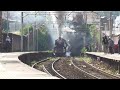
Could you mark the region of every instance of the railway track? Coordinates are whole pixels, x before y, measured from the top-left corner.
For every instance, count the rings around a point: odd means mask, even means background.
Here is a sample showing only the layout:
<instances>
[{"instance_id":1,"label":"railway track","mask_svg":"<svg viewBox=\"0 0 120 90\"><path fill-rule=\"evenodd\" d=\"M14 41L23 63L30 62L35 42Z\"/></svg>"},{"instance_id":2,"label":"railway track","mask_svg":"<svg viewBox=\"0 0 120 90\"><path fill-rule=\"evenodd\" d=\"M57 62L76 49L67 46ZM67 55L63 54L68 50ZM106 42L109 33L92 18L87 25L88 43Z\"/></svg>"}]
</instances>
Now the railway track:
<instances>
[{"instance_id":1,"label":"railway track","mask_svg":"<svg viewBox=\"0 0 120 90\"><path fill-rule=\"evenodd\" d=\"M52 76L52 74L46 69L44 65L42 66L43 70L43 71Z\"/></svg>"},{"instance_id":2,"label":"railway track","mask_svg":"<svg viewBox=\"0 0 120 90\"><path fill-rule=\"evenodd\" d=\"M96 76L92 74L87 72L79 67L73 63L73 60L71 60L72 65L79 70L84 73L90 76L91 77L92 77L96 79L101 79L101 78Z\"/></svg>"},{"instance_id":3,"label":"railway track","mask_svg":"<svg viewBox=\"0 0 120 90\"><path fill-rule=\"evenodd\" d=\"M57 76L57 77L62 79L66 79L66 77L65 77L58 72L54 67L54 64L60 59L56 59L56 60L51 62L46 65L44 65L44 67L47 73L48 71L48 74L51 74L53 76Z\"/></svg>"},{"instance_id":4,"label":"railway track","mask_svg":"<svg viewBox=\"0 0 120 90\"><path fill-rule=\"evenodd\" d=\"M43 65L42 66L43 71L52 76L55 76L61 79L120 79L120 78L106 73L104 72L102 72L96 68L91 66L91 65L84 61L79 61L73 58L69 58L64 57L60 58L57 58L53 61L48 60L50 59L45 59L35 63L32 67L36 67L34 66L38 65L43 62L47 61L48 62Z\"/></svg>"},{"instance_id":5,"label":"railway track","mask_svg":"<svg viewBox=\"0 0 120 90\"><path fill-rule=\"evenodd\" d=\"M84 62L93 68L94 68L98 70L99 70L100 73L105 74L113 78L120 79L120 77L106 72L98 68L97 68L94 66L88 63L84 60Z\"/></svg>"},{"instance_id":6,"label":"railway track","mask_svg":"<svg viewBox=\"0 0 120 90\"><path fill-rule=\"evenodd\" d=\"M61 74L65 77L67 78L65 79L94 79L98 78L96 77L92 75L91 75L83 70L81 70L75 67L75 64L74 66L72 62L71 64L71 60L67 58L61 58L58 60L54 61L54 68L57 72Z\"/></svg>"},{"instance_id":7,"label":"railway track","mask_svg":"<svg viewBox=\"0 0 120 90\"><path fill-rule=\"evenodd\" d=\"M68 79L67 78L60 74L54 67L55 63L59 60L61 60L59 59L57 60L55 60L52 64L52 70L62 78L64 79Z\"/></svg>"},{"instance_id":8,"label":"railway track","mask_svg":"<svg viewBox=\"0 0 120 90\"><path fill-rule=\"evenodd\" d=\"M60 59L55 59L57 60L51 61L48 63L44 65L42 65L42 68L44 72L52 76L58 76L56 77L63 79L67 79L56 71L58 70L55 70L54 65L54 63L58 61ZM32 65L33 69L36 65L40 65L39 64L48 60L50 59L45 59L40 61L39 61Z\"/></svg>"},{"instance_id":9,"label":"railway track","mask_svg":"<svg viewBox=\"0 0 120 90\"><path fill-rule=\"evenodd\" d=\"M94 67L93 67L84 61L78 61L74 59L75 60L71 60L71 62L74 66L80 70L81 70L85 73L94 77L97 79L120 79L120 77L115 76L101 71Z\"/></svg>"},{"instance_id":10,"label":"railway track","mask_svg":"<svg viewBox=\"0 0 120 90\"><path fill-rule=\"evenodd\" d=\"M35 68L36 65L42 62L44 62L50 59L47 59L49 58L45 59L44 59L37 62L32 65L32 68Z\"/></svg>"}]
</instances>

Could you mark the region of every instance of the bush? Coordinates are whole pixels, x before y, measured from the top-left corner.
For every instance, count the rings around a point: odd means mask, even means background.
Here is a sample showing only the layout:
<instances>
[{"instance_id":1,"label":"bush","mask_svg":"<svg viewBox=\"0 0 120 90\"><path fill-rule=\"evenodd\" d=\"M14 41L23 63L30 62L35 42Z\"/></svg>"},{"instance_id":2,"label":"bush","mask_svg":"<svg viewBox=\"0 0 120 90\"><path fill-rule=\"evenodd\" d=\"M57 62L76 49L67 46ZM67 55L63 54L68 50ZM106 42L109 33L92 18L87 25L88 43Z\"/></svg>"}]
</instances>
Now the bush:
<instances>
[{"instance_id":1,"label":"bush","mask_svg":"<svg viewBox=\"0 0 120 90\"><path fill-rule=\"evenodd\" d=\"M28 33L28 28L30 33L33 29L32 25L27 25L24 27L23 28L23 35L27 35ZM22 32L20 32L21 33L22 35ZM20 31L21 31L21 30L20 29Z\"/></svg>"},{"instance_id":2,"label":"bush","mask_svg":"<svg viewBox=\"0 0 120 90\"><path fill-rule=\"evenodd\" d=\"M44 26L40 28L38 34L38 50L41 51L45 51L50 49L50 45L51 41L50 43L51 39L50 41L50 35L48 34L46 26Z\"/></svg>"},{"instance_id":3,"label":"bush","mask_svg":"<svg viewBox=\"0 0 120 90\"><path fill-rule=\"evenodd\" d=\"M81 56L84 56L87 51L87 50L84 46L81 50Z\"/></svg>"}]
</instances>

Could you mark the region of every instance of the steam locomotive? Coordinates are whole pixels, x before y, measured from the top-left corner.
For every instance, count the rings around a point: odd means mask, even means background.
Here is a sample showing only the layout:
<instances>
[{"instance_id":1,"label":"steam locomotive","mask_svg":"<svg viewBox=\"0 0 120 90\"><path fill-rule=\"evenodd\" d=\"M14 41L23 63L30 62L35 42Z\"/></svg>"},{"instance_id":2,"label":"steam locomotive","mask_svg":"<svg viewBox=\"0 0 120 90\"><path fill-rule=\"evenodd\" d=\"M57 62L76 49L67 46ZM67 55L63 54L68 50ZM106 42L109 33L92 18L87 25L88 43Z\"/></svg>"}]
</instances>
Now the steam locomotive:
<instances>
[{"instance_id":1,"label":"steam locomotive","mask_svg":"<svg viewBox=\"0 0 120 90\"><path fill-rule=\"evenodd\" d=\"M56 57L61 57L65 56L66 52L66 48L68 45L65 39L64 39L60 37L56 40L55 39L55 44L54 51L53 52Z\"/></svg>"}]
</instances>

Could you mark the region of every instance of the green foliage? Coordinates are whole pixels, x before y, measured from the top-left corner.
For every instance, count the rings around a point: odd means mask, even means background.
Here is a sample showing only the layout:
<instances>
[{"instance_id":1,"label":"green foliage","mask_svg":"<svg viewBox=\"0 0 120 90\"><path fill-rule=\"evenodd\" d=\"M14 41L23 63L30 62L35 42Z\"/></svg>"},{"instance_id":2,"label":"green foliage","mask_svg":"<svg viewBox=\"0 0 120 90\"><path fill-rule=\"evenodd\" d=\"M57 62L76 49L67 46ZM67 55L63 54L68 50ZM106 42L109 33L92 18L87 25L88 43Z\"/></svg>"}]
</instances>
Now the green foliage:
<instances>
[{"instance_id":1,"label":"green foliage","mask_svg":"<svg viewBox=\"0 0 120 90\"><path fill-rule=\"evenodd\" d=\"M9 23L7 23L7 21L8 20L3 20L2 23L2 27L4 30L4 32L8 32L9 28L8 26L7 28L7 24L8 24L9 27Z\"/></svg>"},{"instance_id":2,"label":"green foliage","mask_svg":"<svg viewBox=\"0 0 120 90\"><path fill-rule=\"evenodd\" d=\"M48 38L47 28L45 26L41 26L43 27L40 27L39 31L38 34L39 32L38 37L38 46L39 44L38 48L40 51L44 51L49 49L48 46L48 40L49 36Z\"/></svg>"},{"instance_id":3,"label":"green foliage","mask_svg":"<svg viewBox=\"0 0 120 90\"><path fill-rule=\"evenodd\" d=\"M82 51L80 52L85 54L87 51L88 50L84 47L80 50Z\"/></svg>"},{"instance_id":4,"label":"green foliage","mask_svg":"<svg viewBox=\"0 0 120 90\"><path fill-rule=\"evenodd\" d=\"M38 32L38 50L41 51L49 50L49 44L50 40L49 42L50 38L50 37L47 31L47 27L44 25L45 26L40 26ZM27 35L28 33L28 29L30 33L31 31L32 33L33 29L32 25L26 25L23 29L22 33L23 31L23 35ZM21 31L20 34L22 34ZM31 42L31 44L32 44L32 43Z\"/></svg>"},{"instance_id":5,"label":"green foliage","mask_svg":"<svg viewBox=\"0 0 120 90\"><path fill-rule=\"evenodd\" d=\"M80 61L81 59L88 63L91 63L92 62L92 58L85 56L86 57L82 57L81 56Z\"/></svg>"},{"instance_id":6,"label":"green foliage","mask_svg":"<svg viewBox=\"0 0 120 90\"><path fill-rule=\"evenodd\" d=\"M100 32L97 30L96 25L93 24L89 26L90 33L92 40L91 42L92 48L95 48L95 45L98 45L100 42Z\"/></svg>"},{"instance_id":7,"label":"green foliage","mask_svg":"<svg viewBox=\"0 0 120 90\"><path fill-rule=\"evenodd\" d=\"M89 26L91 38L92 37L95 35L96 30L96 26L95 25L91 25Z\"/></svg>"},{"instance_id":8,"label":"green foliage","mask_svg":"<svg viewBox=\"0 0 120 90\"><path fill-rule=\"evenodd\" d=\"M26 25L23 29L23 35L27 35L28 33L28 29L30 33L33 29L32 25ZM21 31L21 30L20 29L20 31ZM22 32L21 33L22 35Z\"/></svg>"}]
</instances>

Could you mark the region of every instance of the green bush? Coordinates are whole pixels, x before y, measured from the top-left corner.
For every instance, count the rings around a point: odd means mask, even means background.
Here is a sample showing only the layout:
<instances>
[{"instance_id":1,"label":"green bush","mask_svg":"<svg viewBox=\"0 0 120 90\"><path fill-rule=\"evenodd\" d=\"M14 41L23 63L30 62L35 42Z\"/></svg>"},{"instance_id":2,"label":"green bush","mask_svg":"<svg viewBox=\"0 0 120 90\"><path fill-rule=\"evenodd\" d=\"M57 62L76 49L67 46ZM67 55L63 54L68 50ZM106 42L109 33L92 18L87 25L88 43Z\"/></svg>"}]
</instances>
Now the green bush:
<instances>
[{"instance_id":1,"label":"green bush","mask_svg":"<svg viewBox=\"0 0 120 90\"><path fill-rule=\"evenodd\" d=\"M87 51L88 50L84 47L80 50L82 51L80 52L85 54Z\"/></svg>"},{"instance_id":2,"label":"green bush","mask_svg":"<svg viewBox=\"0 0 120 90\"><path fill-rule=\"evenodd\" d=\"M47 31L47 27L43 26L41 27L40 28L38 34L38 50L41 51L49 50L49 37L50 39L48 32Z\"/></svg>"},{"instance_id":3,"label":"green bush","mask_svg":"<svg viewBox=\"0 0 120 90\"><path fill-rule=\"evenodd\" d=\"M87 51L87 50L84 46L81 50L81 56L85 56L85 54Z\"/></svg>"},{"instance_id":4,"label":"green bush","mask_svg":"<svg viewBox=\"0 0 120 90\"><path fill-rule=\"evenodd\" d=\"M27 35L28 33L28 28L30 33L33 29L32 25L27 25L24 27L23 28L23 35ZM21 33L22 35L22 32L20 32ZM20 29L20 31L21 31L21 30Z\"/></svg>"},{"instance_id":5,"label":"green bush","mask_svg":"<svg viewBox=\"0 0 120 90\"><path fill-rule=\"evenodd\" d=\"M44 26L40 26L38 31L38 49L39 51L46 51L46 50L49 50L49 47L51 42L50 42L50 35L48 34L47 27L45 25ZM28 34L28 29L29 29L29 32L33 31L33 26L29 24L29 25L26 25L25 27L23 27L23 35L27 35ZM22 34L21 32L19 33ZM37 37L35 36L35 37ZM20 30L21 31L21 30Z\"/></svg>"}]
</instances>

